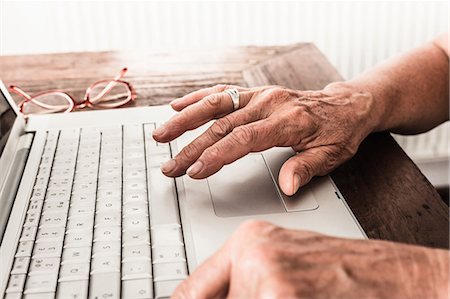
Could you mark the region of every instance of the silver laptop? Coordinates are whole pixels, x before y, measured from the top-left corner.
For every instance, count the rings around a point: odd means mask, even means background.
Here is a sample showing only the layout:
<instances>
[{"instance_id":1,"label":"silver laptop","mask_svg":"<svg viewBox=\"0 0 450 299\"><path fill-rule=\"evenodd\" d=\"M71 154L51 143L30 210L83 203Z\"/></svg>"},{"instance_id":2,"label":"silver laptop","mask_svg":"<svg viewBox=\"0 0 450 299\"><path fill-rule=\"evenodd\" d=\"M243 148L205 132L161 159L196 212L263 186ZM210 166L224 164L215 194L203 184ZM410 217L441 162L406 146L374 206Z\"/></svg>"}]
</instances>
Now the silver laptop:
<instances>
[{"instance_id":1,"label":"silver laptop","mask_svg":"<svg viewBox=\"0 0 450 299\"><path fill-rule=\"evenodd\" d=\"M0 297L9 298L168 298L179 282L186 278L199 264L216 251L241 223L248 219L266 220L285 227L311 230L342 237L361 238L365 235L337 189L329 177L317 178L290 198L281 193L276 180L281 164L294 153L289 149L276 148L260 153L251 154L224 168L208 179L194 180L186 176L175 179L164 177L159 167L202 131L204 127L184 135L171 144L159 144L152 139L152 130L175 113L167 106L146 107L31 116L26 123L0 80L0 129L1 133L0 154L0 229L1 245L0 268Z\"/></svg>"}]
</instances>

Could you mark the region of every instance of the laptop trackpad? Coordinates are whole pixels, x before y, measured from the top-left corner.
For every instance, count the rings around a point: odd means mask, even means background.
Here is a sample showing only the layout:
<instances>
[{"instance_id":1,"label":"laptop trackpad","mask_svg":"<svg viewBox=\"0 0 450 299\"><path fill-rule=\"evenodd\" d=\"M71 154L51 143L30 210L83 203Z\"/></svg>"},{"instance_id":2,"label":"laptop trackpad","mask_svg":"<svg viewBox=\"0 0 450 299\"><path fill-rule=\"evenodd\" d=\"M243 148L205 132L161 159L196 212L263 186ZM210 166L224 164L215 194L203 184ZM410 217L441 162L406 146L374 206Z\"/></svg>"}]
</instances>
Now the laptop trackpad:
<instances>
[{"instance_id":1,"label":"laptop trackpad","mask_svg":"<svg viewBox=\"0 0 450 299\"><path fill-rule=\"evenodd\" d=\"M277 189L262 155L260 154L250 154L231 164L224 167L217 173L207 179L209 186L215 212L218 217L225 217L281 213L286 212Z\"/></svg>"}]
</instances>

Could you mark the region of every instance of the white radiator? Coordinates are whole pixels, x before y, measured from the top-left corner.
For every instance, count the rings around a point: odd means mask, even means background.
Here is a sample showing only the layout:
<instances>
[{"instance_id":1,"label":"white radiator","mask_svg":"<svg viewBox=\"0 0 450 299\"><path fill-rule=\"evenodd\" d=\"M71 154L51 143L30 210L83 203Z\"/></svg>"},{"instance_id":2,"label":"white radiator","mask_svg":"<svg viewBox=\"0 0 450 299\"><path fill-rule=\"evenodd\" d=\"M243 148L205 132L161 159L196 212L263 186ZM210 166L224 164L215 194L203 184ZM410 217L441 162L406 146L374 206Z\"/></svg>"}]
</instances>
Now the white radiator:
<instances>
[{"instance_id":1,"label":"white radiator","mask_svg":"<svg viewBox=\"0 0 450 299\"><path fill-rule=\"evenodd\" d=\"M346 78L350 78L388 57L421 44L448 30L448 1L336 1L332 2L308 1L135 1L0 1L1 13L0 50L3 55L32 53L138 49L159 50L163 49L285 44L307 41L314 42ZM395 137L411 156L422 161L448 155L448 125L419 137Z\"/></svg>"}]
</instances>

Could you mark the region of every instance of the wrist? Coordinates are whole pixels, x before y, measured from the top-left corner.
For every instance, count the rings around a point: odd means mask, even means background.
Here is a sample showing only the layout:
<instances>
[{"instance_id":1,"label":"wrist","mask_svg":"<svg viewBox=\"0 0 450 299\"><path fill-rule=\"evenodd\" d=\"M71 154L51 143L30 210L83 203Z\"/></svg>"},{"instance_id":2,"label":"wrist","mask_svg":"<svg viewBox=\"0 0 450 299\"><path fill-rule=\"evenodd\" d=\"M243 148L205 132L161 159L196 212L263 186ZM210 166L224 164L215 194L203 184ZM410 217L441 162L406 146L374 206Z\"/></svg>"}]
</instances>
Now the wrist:
<instances>
[{"instance_id":1,"label":"wrist","mask_svg":"<svg viewBox=\"0 0 450 299\"><path fill-rule=\"evenodd\" d=\"M374 94L367 88L358 84L354 84L353 82L348 81L346 82L334 82L328 85L324 88L324 92L331 95L337 95L340 97L344 97L351 100L355 116L361 119L360 128L363 132L364 138L371 133L383 130L383 126L385 111L386 110L383 102L375 98Z\"/></svg>"}]
</instances>

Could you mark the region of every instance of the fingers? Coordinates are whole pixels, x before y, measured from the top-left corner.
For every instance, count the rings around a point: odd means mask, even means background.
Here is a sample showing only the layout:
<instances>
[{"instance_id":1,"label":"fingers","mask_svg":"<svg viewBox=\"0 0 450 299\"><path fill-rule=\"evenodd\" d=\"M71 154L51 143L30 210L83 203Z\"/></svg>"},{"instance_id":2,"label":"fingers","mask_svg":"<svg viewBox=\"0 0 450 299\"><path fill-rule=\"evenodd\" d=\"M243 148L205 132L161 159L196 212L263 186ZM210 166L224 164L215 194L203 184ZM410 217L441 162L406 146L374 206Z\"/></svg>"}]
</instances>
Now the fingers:
<instances>
[{"instance_id":1,"label":"fingers","mask_svg":"<svg viewBox=\"0 0 450 299\"><path fill-rule=\"evenodd\" d=\"M254 298L254 296L247 296L243 295L252 291L248 284L250 278L258 278L257 268L247 268L246 271L241 271L243 252L252 248L258 241L265 240L270 232L280 228L268 222L253 220L248 220L242 224L219 250L202 264L186 279L177 287L171 298L175 299L188 299L225 298L230 290L234 290L235 294L238 294L240 298ZM257 257L252 257L257 263L247 263L248 266L254 265L261 261L256 261Z\"/></svg>"},{"instance_id":2,"label":"fingers","mask_svg":"<svg viewBox=\"0 0 450 299\"><path fill-rule=\"evenodd\" d=\"M222 92L208 95L199 101L187 107L182 111L173 117L166 123L153 132L153 137L159 142L168 142L180 136L185 132L196 128L206 123L212 119L220 117L233 111L233 104L229 95ZM241 107L245 107L252 97L253 93L251 92L240 92L240 103Z\"/></svg>"},{"instance_id":3,"label":"fingers","mask_svg":"<svg viewBox=\"0 0 450 299\"><path fill-rule=\"evenodd\" d=\"M199 101L205 97L209 95L222 92L226 89L233 88L237 88L240 92L248 89L236 86L228 85L222 85L224 84L198 90L191 93L180 98L173 100L170 104L174 110L178 111L182 110L188 106Z\"/></svg>"},{"instance_id":4,"label":"fingers","mask_svg":"<svg viewBox=\"0 0 450 299\"><path fill-rule=\"evenodd\" d=\"M321 175L325 175L336 166L336 160L333 156L333 147L322 147L309 149L299 153L286 161L281 168L279 175L279 184L283 192L284 193L289 196L295 194L300 187L306 185L314 176Z\"/></svg>"},{"instance_id":5,"label":"fingers","mask_svg":"<svg viewBox=\"0 0 450 299\"><path fill-rule=\"evenodd\" d=\"M222 248L209 258L202 264L186 279L177 287L171 298L174 299L189 299L194 298L199 299L220 298L224 298L228 291L228 287L230 283L231 269L231 261L230 257L231 245L230 239Z\"/></svg>"},{"instance_id":6,"label":"fingers","mask_svg":"<svg viewBox=\"0 0 450 299\"><path fill-rule=\"evenodd\" d=\"M225 165L233 162L251 152L263 151L276 145L280 142L279 140L282 135L278 134L278 123L267 119L257 121L246 125L237 127L229 134L205 150L194 164L188 168L186 173L191 177L197 179L205 178L215 173Z\"/></svg>"},{"instance_id":7,"label":"fingers","mask_svg":"<svg viewBox=\"0 0 450 299\"><path fill-rule=\"evenodd\" d=\"M259 119L259 114L255 112L256 111L245 108L236 111L216 121L202 134L192 142L182 149L178 155L164 164L161 168L162 172L167 176L176 177L185 174L186 170L195 162L206 149L230 133L236 127L256 121Z\"/></svg>"}]
</instances>

